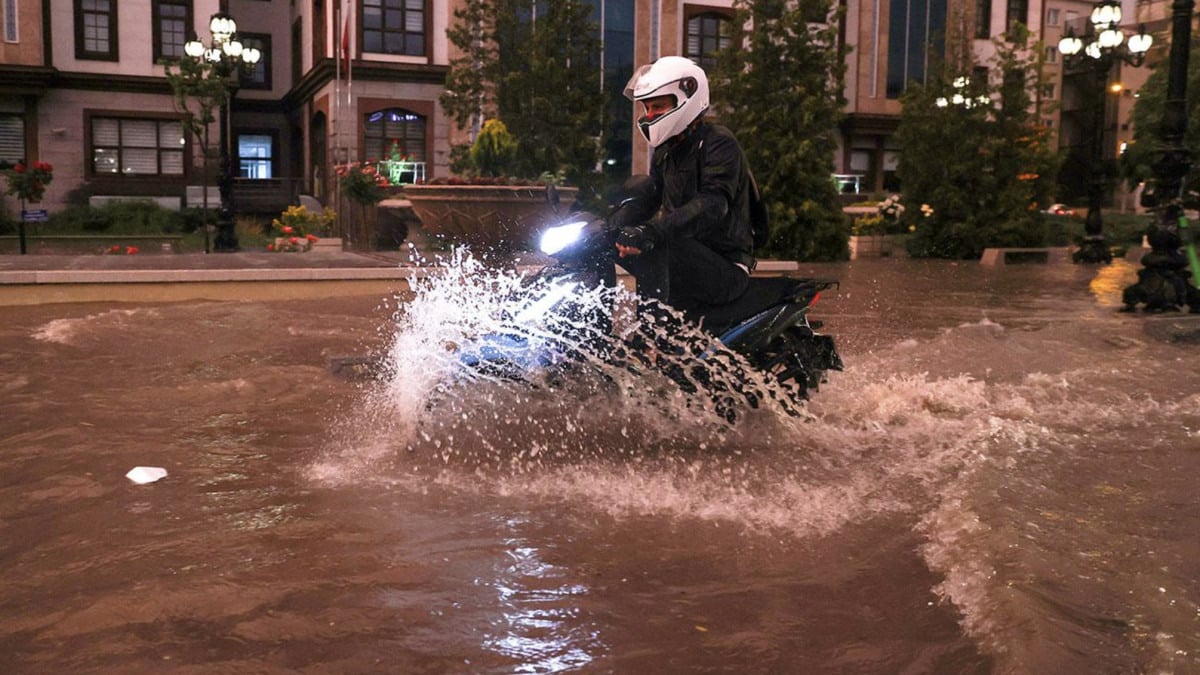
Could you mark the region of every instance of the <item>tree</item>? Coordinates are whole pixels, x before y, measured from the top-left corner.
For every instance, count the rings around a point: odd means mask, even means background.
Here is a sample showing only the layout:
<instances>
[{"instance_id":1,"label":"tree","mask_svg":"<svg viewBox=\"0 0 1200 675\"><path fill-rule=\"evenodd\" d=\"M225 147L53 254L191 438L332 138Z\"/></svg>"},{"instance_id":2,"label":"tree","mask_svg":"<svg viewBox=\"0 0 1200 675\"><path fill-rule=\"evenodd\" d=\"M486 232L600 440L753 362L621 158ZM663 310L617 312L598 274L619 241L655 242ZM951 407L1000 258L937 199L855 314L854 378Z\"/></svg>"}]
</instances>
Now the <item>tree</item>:
<instances>
[{"instance_id":1,"label":"tree","mask_svg":"<svg viewBox=\"0 0 1200 675\"><path fill-rule=\"evenodd\" d=\"M835 133L845 102L842 96L846 51L838 39L833 4L828 0L734 0L734 25L751 27L720 54L715 72L710 75L715 116L737 134L770 212L772 235L764 252L802 260L830 260L846 258L848 232L831 176L837 143Z\"/></svg>"},{"instance_id":2,"label":"tree","mask_svg":"<svg viewBox=\"0 0 1200 675\"><path fill-rule=\"evenodd\" d=\"M185 58L163 60L165 74L172 91L174 108L185 115L182 124L186 135L192 138L201 149L204 169L203 202L206 214L208 209L209 161L213 149L209 141L209 128L216 119L216 112L229 101L231 96L227 73L221 65L205 60ZM209 251L208 226L205 226L205 251Z\"/></svg>"},{"instance_id":3,"label":"tree","mask_svg":"<svg viewBox=\"0 0 1200 675\"><path fill-rule=\"evenodd\" d=\"M898 169L904 202L909 205L902 218L914 233L908 247L913 255L952 258L977 258L986 247L1041 246L1047 238L1046 222L1038 207L1049 199L1058 167L1056 155L1049 146L1046 129L1040 124L1031 93L1043 85L1041 44L1033 42L1029 31L1019 24L1007 34L993 41L997 51L989 64L987 81L970 78L974 68L969 59L947 66L927 85L910 84L902 98L903 110L895 138L902 150ZM948 140L956 150L947 152Z\"/></svg>"},{"instance_id":4,"label":"tree","mask_svg":"<svg viewBox=\"0 0 1200 675\"><path fill-rule=\"evenodd\" d=\"M1132 111L1134 131L1133 141L1121 158L1122 175L1131 188L1144 181L1151 181L1154 176L1153 166L1159 159L1163 150L1162 135L1163 116L1166 109L1166 97L1169 63L1165 58L1155 68L1139 92ZM1200 43L1194 43L1190 52L1185 106L1188 113L1187 130L1184 143L1187 153L1194 163L1200 154ZM1184 193L1190 208L1195 208L1196 195L1200 194L1200 173L1193 170L1185 176Z\"/></svg>"},{"instance_id":5,"label":"tree","mask_svg":"<svg viewBox=\"0 0 1200 675\"><path fill-rule=\"evenodd\" d=\"M452 61L441 102L459 127L470 131L472 141L486 119L500 119L518 142L513 169L521 176L534 177L547 173L564 175L570 182L588 182L597 162L604 99L600 82L598 27L591 21L592 7L581 0L530 3L526 0L471 0L455 14L454 26L448 33L449 40L464 54ZM455 150L456 170L465 169L468 144Z\"/></svg>"}]
</instances>

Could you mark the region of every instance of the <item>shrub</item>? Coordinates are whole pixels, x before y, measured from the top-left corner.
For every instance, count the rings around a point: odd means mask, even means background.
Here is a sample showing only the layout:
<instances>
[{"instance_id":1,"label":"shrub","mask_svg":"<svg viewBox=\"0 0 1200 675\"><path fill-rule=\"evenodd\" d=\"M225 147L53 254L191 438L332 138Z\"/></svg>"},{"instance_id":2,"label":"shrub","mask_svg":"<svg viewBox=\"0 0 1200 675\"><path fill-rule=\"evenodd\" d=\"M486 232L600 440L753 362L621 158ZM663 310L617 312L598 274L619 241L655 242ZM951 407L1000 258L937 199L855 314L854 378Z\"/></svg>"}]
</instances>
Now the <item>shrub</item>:
<instances>
[{"instance_id":1,"label":"shrub","mask_svg":"<svg viewBox=\"0 0 1200 675\"><path fill-rule=\"evenodd\" d=\"M517 153L517 142L502 121L495 119L489 119L485 123L471 147L469 154L473 170L483 176L496 177L508 174Z\"/></svg>"}]
</instances>

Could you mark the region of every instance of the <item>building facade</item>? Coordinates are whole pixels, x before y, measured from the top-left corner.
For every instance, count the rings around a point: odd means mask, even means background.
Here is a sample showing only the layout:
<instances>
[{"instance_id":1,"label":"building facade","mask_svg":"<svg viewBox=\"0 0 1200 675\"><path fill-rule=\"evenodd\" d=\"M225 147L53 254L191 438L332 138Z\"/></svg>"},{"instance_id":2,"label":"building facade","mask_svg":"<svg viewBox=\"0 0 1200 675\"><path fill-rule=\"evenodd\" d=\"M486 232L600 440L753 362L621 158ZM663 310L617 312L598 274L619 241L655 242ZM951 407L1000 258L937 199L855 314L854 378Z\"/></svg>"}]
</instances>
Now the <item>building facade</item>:
<instances>
[{"instance_id":1,"label":"building facade","mask_svg":"<svg viewBox=\"0 0 1200 675\"><path fill-rule=\"evenodd\" d=\"M448 121L438 101L455 50L445 37L463 0L0 0L0 165L9 166L20 159L48 161L55 166L55 180L46 193L45 207L53 210L87 197L151 196L170 206L201 205L204 184L212 184L217 166L183 129L183 113L175 107L160 60L181 57L187 39L208 40L208 17L221 10L237 18L239 38L264 56L252 74L240 75L229 111L228 150L236 177L235 197L239 210L273 212L306 193L332 205L335 167L344 162L378 159L397 151L412 165L408 180L448 175L450 146L466 137ZM955 45L966 45L977 63L986 63L993 39L1019 20L1044 39L1049 82L1037 99L1039 117L1069 147L1081 137L1072 121L1088 103L1065 96L1057 42L1065 27L1086 19L1093 4L1076 0L841 0L840 35L848 47L845 120L838 130L840 148L830 164L834 173L854 177L863 193L898 189L895 172L900 151L892 139L900 117L900 96L910 83L928 81L938 58L955 58ZM619 93L635 66L666 55L686 55L705 66L734 35L732 0L587 0L601 29L603 81L612 111L602 167L615 175L646 172L650 150L632 128L633 110ZM1141 78L1131 78L1113 118L1113 148L1129 136L1128 111ZM1126 0L1128 17L1155 3Z\"/></svg>"}]
</instances>

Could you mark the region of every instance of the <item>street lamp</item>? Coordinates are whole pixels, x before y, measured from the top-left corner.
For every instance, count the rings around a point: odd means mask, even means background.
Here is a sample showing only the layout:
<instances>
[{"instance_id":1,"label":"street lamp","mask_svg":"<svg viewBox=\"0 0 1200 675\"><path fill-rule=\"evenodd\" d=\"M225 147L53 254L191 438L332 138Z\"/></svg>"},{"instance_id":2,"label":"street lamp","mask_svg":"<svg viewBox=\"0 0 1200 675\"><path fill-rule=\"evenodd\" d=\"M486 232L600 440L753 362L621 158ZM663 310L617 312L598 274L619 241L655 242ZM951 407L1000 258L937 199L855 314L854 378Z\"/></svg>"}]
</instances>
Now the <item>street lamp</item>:
<instances>
[{"instance_id":1,"label":"street lamp","mask_svg":"<svg viewBox=\"0 0 1200 675\"><path fill-rule=\"evenodd\" d=\"M194 39L184 44L184 51L187 56L195 60L212 66L214 72L226 85L230 94L222 99L220 108L219 129L220 160L218 184L220 203L217 235L214 244L214 252L233 252L239 249L233 219L233 170L229 142L229 107L236 90L236 82L228 83L228 79L241 66L252 72L262 55L258 49L244 46L237 38L237 23L231 15L220 11L210 18L209 26L211 37L210 43L206 45Z\"/></svg>"},{"instance_id":2,"label":"street lamp","mask_svg":"<svg viewBox=\"0 0 1200 675\"><path fill-rule=\"evenodd\" d=\"M1088 209L1084 227L1085 235L1079 249L1074 255L1075 262L1099 263L1112 261L1111 253L1105 244L1101 207L1105 189L1104 154L1104 126L1107 100L1108 78L1114 64L1123 62L1135 67L1141 66L1152 43L1152 38L1141 25L1137 34L1128 37L1120 28L1122 10L1118 0L1104 0L1095 5L1083 36L1076 36L1071 26L1060 41L1058 49L1064 56L1068 65L1083 68L1090 67L1095 75L1100 98L1093 111L1094 115L1090 161L1091 175L1088 187Z\"/></svg>"},{"instance_id":3,"label":"street lamp","mask_svg":"<svg viewBox=\"0 0 1200 675\"><path fill-rule=\"evenodd\" d=\"M1172 4L1171 34L1166 97L1160 130L1161 142L1158 158L1153 165L1154 179L1143 193L1141 204L1156 211L1157 219L1148 227L1147 238L1152 250L1141 259L1143 269L1138 272L1138 282L1126 288L1123 293L1124 311L1131 311L1143 303L1145 311L1179 310L1186 304L1195 312L1200 312L1200 266L1196 253L1194 232L1184 215L1185 179L1192 163L1185 142L1188 130L1188 116L1186 93L1191 46L1192 0L1174 0ZM1185 243L1188 252L1186 256L1179 251Z\"/></svg>"}]
</instances>

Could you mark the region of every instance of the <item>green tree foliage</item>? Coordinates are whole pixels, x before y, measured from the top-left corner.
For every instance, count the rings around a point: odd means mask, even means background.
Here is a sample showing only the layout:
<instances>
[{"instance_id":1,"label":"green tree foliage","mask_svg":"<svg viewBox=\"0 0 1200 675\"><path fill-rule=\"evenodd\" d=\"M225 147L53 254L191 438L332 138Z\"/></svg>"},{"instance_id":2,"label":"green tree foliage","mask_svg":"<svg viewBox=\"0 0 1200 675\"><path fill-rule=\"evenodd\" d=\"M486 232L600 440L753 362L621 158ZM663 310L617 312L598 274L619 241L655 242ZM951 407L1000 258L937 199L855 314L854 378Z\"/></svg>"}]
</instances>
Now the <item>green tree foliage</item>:
<instances>
[{"instance_id":1,"label":"green tree foliage","mask_svg":"<svg viewBox=\"0 0 1200 675\"><path fill-rule=\"evenodd\" d=\"M772 236L763 253L803 260L832 260L846 258L848 233L831 176L834 170L832 159L837 146L835 133L845 102L843 98L845 51L838 40L833 3L827 0L735 0L734 26L751 26L744 36L721 53L717 70L710 74L715 117L738 135L770 211Z\"/></svg>"},{"instance_id":2,"label":"green tree foliage","mask_svg":"<svg viewBox=\"0 0 1200 675\"><path fill-rule=\"evenodd\" d=\"M515 156L517 147L516 142L503 123L499 120L494 119L486 121L470 149L470 156L473 164L481 175L495 177L505 175Z\"/></svg>"},{"instance_id":3,"label":"green tree foliage","mask_svg":"<svg viewBox=\"0 0 1200 675\"><path fill-rule=\"evenodd\" d=\"M189 135L199 142L207 155L208 149L207 135L209 127L216 120L215 111L231 99L227 73L222 65L203 60L182 58L162 61L167 81L171 88L175 108L184 115L184 128Z\"/></svg>"},{"instance_id":4,"label":"green tree foliage","mask_svg":"<svg viewBox=\"0 0 1200 675\"><path fill-rule=\"evenodd\" d=\"M447 37L465 54L452 62L441 102L460 127L476 133L484 118L499 118L518 142L512 168L518 175L531 178L547 173L565 175L567 180L578 184L588 181L596 167L604 99L600 84L598 27L591 21L592 7L581 0L561 0L531 3L527 0L471 0L455 14L455 22ZM459 149L456 156L462 158L466 149Z\"/></svg>"},{"instance_id":5,"label":"green tree foliage","mask_svg":"<svg viewBox=\"0 0 1200 675\"><path fill-rule=\"evenodd\" d=\"M1153 178L1153 167L1163 149L1162 128L1166 99L1169 62L1165 57L1156 66L1139 93L1132 110L1132 120L1134 127L1134 139L1121 159L1122 175L1131 188L1142 182ZM1185 195L1191 195L1191 202L1200 191L1200 174L1197 170L1196 159L1200 154L1200 42L1194 42L1190 52L1187 76L1185 109L1188 117L1187 130L1184 143L1188 155L1193 163L1192 169L1185 178Z\"/></svg>"},{"instance_id":6,"label":"green tree foliage","mask_svg":"<svg viewBox=\"0 0 1200 675\"><path fill-rule=\"evenodd\" d=\"M974 81L968 77L969 68L945 69L944 76L924 85L910 84L902 98L903 111L895 139L902 149L898 172L907 209L902 220L914 233L908 245L913 255L962 259L978 257L986 247L1041 246L1047 240L1047 225L1038 207L1049 200L1058 166L1054 152L1032 106L1032 92L1041 86L1041 44L1034 44L1026 28L1019 26L995 43L996 53L990 62L988 82Z\"/></svg>"}]
</instances>

